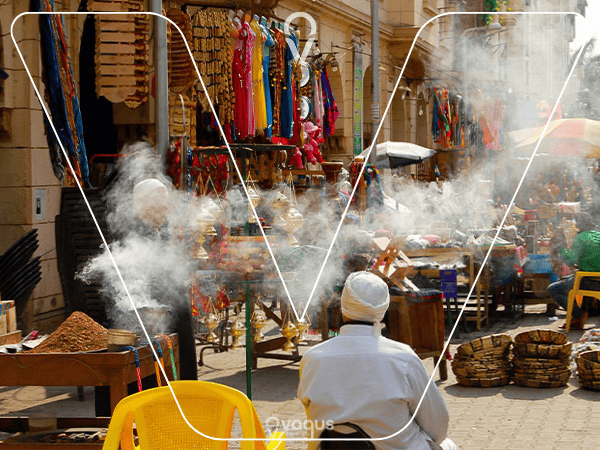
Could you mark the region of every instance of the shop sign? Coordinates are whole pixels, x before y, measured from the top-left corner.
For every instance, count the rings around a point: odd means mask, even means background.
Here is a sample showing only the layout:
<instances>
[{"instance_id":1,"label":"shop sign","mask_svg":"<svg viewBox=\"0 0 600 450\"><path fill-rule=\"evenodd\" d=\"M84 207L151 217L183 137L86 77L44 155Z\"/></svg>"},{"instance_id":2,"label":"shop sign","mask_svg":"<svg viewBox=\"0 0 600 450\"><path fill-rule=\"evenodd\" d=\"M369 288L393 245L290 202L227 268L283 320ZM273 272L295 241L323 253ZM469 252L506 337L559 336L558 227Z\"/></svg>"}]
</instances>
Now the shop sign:
<instances>
[{"instance_id":1,"label":"shop sign","mask_svg":"<svg viewBox=\"0 0 600 450\"><path fill-rule=\"evenodd\" d=\"M362 134L363 82L363 66L361 48L361 44L354 42L354 92L353 127L353 146L354 154L357 155L361 153L363 149Z\"/></svg>"},{"instance_id":2,"label":"shop sign","mask_svg":"<svg viewBox=\"0 0 600 450\"><path fill-rule=\"evenodd\" d=\"M443 293L445 298L457 298L457 270L440 270L441 289Z\"/></svg>"}]
</instances>

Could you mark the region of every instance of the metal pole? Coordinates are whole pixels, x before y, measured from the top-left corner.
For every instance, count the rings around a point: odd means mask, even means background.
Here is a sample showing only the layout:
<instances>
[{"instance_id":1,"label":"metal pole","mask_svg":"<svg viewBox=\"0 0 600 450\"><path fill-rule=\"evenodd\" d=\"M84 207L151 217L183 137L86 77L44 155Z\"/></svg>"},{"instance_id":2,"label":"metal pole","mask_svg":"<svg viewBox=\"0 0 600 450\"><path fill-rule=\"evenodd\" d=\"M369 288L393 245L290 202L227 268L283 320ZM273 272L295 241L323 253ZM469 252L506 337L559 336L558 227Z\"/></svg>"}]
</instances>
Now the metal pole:
<instances>
[{"instance_id":1,"label":"metal pole","mask_svg":"<svg viewBox=\"0 0 600 450\"><path fill-rule=\"evenodd\" d=\"M154 26L155 48L154 54L155 66L155 115L156 141L156 149L160 157L161 162L165 165L169 141L168 118L168 65L167 42L167 21L154 15ZM151 0L151 11L158 14L162 14L162 0Z\"/></svg>"},{"instance_id":2,"label":"metal pole","mask_svg":"<svg viewBox=\"0 0 600 450\"><path fill-rule=\"evenodd\" d=\"M252 335L251 312L250 292L249 281L246 281L246 297L245 306L246 348L246 394L249 399L252 400L252 386L251 388L252 376L251 372L252 366Z\"/></svg>"},{"instance_id":3,"label":"metal pole","mask_svg":"<svg viewBox=\"0 0 600 450\"><path fill-rule=\"evenodd\" d=\"M372 72L372 103L371 107L373 128L373 138L375 138L375 134L379 125L379 105L380 89L379 66L379 0L371 0L372 35L372 60L371 64Z\"/></svg>"}]
</instances>

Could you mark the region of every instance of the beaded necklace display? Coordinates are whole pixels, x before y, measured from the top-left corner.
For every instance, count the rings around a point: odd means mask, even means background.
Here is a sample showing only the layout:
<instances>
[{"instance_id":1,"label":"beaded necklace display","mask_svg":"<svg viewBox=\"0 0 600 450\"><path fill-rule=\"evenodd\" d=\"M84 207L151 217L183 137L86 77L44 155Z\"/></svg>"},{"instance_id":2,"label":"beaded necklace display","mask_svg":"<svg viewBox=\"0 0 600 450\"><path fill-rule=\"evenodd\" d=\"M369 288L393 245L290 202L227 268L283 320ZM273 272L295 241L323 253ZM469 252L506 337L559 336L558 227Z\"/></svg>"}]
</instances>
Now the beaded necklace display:
<instances>
[{"instance_id":1,"label":"beaded necklace display","mask_svg":"<svg viewBox=\"0 0 600 450\"><path fill-rule=\"evenodd\" d=\"M221 10L208 9L196 12L192 17L193 37L193 53L208 94L218 112L219 118L222 123L229 123L233 121L233 85L231 69L231 55L230 51L231 41L230 37L232 25L229 21L225 12ZM210 111L208 100L202 89L202 84L198 81L195 86L203 111Z\"/></svg>"}]
</instances>

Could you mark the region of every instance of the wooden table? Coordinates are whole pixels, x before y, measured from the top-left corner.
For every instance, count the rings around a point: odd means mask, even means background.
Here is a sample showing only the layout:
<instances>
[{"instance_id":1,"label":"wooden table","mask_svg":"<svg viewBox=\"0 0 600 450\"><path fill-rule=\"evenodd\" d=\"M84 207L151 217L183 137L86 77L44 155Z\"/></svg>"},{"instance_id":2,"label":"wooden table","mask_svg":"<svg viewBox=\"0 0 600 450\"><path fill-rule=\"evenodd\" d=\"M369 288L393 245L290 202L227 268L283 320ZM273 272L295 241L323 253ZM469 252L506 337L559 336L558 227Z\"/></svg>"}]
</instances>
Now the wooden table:
<instances>
[{"instance_id":1,"label":"wooden table","mask_svg":"<svg viewBox=\"0 0 600 450\"><path fill-rule=\"evenodd\" d=\"M424 248L426 249L403 250L404 254L409 258L428 257L432 257L440 261L447 260L458 257L462 258L466 257L469 259L468 266L468 284L469 290L474 284L476 275L475 266L475 250L472 248ZM480 331L483 322L488 323L488 310L487 297L481 295L481 280L479 280L475 290L477 296L475 316L473 317L465 316L463 320L475 322L477 330ZM426 277L431 278L440 278L440 270L422 270L421 274ZM449 310L447 314L452 314Z\"/></svg>"},{"instance_id":2,"label":"wooden table","mask_svg":"<svg viewBox=\"0 0 600 450\"><path fill-rule=\"evenodd\" d=\"M476 248L468 247L460 248L432 248L409 250L402 250L409 258L426 257L433 257L437 259L445 259L458 256L469 258L468 269L469 275L468 282L469 290L474 284L478 267L475 263L475 256L476 252L482 252L486 255L489 248ZM477 331L481 331L481 326L484 322L489 327L489 306L488 302L491 282L491 274L489 268L489 258L487 263L478 280L474 290L476 294L476 309L474 317L465 317L464 320L469 321L475 321ZM490 258L499 258L514 253L516 248L515 244L493 248L490 254ZM432 278L439 277L439 270L422 270L422 275Z\"/></svg>"},{"instance_id":3,"label":"wooden table","mask_svg":"<svg viewBox=\"0 0 600 450\"><path fill-rule=\"evenodd\" d=\"M128 384L137 381L135 357L132 351L120 352L72 353L48 353L30 354L26 353L6 354L0 354L0 386L110 386L110 408L111 414L120 400L128 395ZM150 345L138 347L141 377L153 376L155 372L155 366ZM170 380L172 379L172 368L169 349L165 339L161 337L160 341L165 365L165 371ZM179 374L179 356L178 335L174 333L169 336L171 340L177 373Z\"/></svg>"}]
</instances>

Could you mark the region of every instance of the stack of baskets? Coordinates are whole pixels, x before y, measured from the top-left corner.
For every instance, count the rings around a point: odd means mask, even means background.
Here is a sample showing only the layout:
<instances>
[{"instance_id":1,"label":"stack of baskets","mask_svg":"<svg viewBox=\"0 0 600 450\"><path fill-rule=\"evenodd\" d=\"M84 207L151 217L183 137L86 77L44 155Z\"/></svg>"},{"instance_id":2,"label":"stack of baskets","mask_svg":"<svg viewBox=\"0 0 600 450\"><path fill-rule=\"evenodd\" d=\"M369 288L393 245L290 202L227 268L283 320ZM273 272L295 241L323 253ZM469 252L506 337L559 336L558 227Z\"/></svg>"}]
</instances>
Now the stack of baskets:
<instances>
[{"instance_id":1,"label":"stack of baskets","mask_svg":"<svg viewBox=\"0 0 600 450\"><path fill-rule=\"evenodd\" d=\"M576 357L577 371L580 386L588 389L600 391L600 350L589 350L581 353Z\"/></svg>"},{"instance_id":2,"label":"stack of baskets","mask_svg":"<svg viewBox=\"0 0 600 450\"><path fill-rule=\"evenodd\" d=\"M511 365L511 356L512 338L507 335L499 334L479 338L459 346L452 362L452 368L458 383L464 386L487 387L504 386L510 382L512 372Z\"/></svg>"},{"instance_id":3,"label":"stack of baskets","mask_svg":"<svg viewBox=\"0 0 600 450\"><path fill-rule=\"evenodd\" d=\"M540 388L553 388L566 385L571 373L569 362L572 346L565 334L556 331L539 329L521 333L515 337L513 362L514 370L513 381L520 386Z\"/></svg>"}]
</instances>

